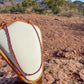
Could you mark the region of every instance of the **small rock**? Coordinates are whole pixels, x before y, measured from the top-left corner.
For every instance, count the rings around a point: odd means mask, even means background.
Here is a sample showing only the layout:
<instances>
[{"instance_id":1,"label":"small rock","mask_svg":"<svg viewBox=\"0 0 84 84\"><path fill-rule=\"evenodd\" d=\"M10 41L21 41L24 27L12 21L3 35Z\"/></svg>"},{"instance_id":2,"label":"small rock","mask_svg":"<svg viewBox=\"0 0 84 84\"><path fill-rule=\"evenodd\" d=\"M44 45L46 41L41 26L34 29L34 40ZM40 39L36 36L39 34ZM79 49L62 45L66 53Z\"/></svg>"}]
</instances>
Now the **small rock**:
<instances>
[{"instance_id":1,"label":"small rock","mask_svg":"<svg viewBox=\"0 0 84 84\"><path fill-rule=\"evenodd\" d=\"M82 52L81 53L84 57L84 52Z\"/></svg>"},{"instance_id":2,"label":"small rock","mask_svg":"<svg viewBox=\"0 0 84 84\"><path fill-rule=\"evenodd\" d=\"M1 67L7 67L7 64L6 64Z\"/></svg>"},{"instance_id":3,"label":"small rock","mask_svg":"<svg viewBox=\"0 0 84 84\"><path fill-rule=\"evenodd\" d=\"M55 51L53 54L53 57L64 58L65 58L65 57L62 50L57 50L59 51Z\"/></svg>"},{"instance_id":4,"label":"small rock","mask_svg":"<svg viewBox=\"0 0 84 84\"><path fill-rule=\"evenodd\" d=\"M52 84L57 84L57 81L60 81L60 79L55 79Z\"/></svg>"},{"instance_id":5,"label":"small rock","mask_svg":"<svg viewBox=\"0 0 84 84\"><path fill-rule=\"evenodd\" d=\"M46 62L46 64L44 64L44 71L49 68L49 66Z\"/></svg>"},{"instance_id":6,"label":"small rock","mask_svg":"<svg viewBox=\"0 0 84 84\"><path fill-rule=\"evenodd\" d=\"M4 72L0 72L0 77L3 77L5 73Z\"/></svg>"},{"instance_id":7,"label":"small rock","mask_svg":"<svg viewBox=\"0 0 84 84\"><path fill-rule=\"evenodd\" d=\"M73 52L74 50L72 48L68 47L63 50L65 52Z\"/></svg>"},{"instance_id":8,"label":"small rock","mask_svg":"<svg viewBox=\"0 0 84 84\"><path fill-rule=\"evenodd\" d=\"M57 18L53 19L56 20L61 21Z\"/></svg>"},{"instance_id":9,"label":"small rock","mask_svg":"<svg viewBox=\"0 0 84 84\"><path fill-rule=\"evenodd\" d=\"M78 61L84 65L84 58L82 59L81 59Z\"/></svg>"},{"instance_id":10,"label":"small rock","mask_svg":"<svg viewBox=\"0 0 84 84\"><path fill-rule=\"evenodd\" d=\"M83 69L79 72L81 79L83 79L84 81L84 69Z\"/></svg>"},{"instance_id":11,"label":"small rock","mask_svg":"<svg viewBox=\"0 0 84 84\"><path fill-rule=\"evenodd\" d=\"M52 76L50 75L46 75L46 79L48 80L48 84L50 83L51 84L54 80Z\"/></svg>"},{"instance_id":12,"label":"small rock","mask_svg":"<svg viewBox=\"0 0 84 84\"><path fill-rule=\"evenodd\" d=\"M73 75L75 79L79 80L80 79L80 75L78 73L74 72Z\"/></svg>"},{"instance_id":13,"label":"small rock","mask_svg":"<svg viewBox=\"0 0 84 84\"><path fill-rule=\"evenodd\" d=\"M15 76L17 74L13 73L12 72L12 76Z\"/></svg>"},{"instance_id":14,"label":"small rock","mask_svg":"<svg viewBox=\"0 0 84 84\"><path fill-rule=\"evenodd\" d=\"M57 51L56 50L53 54L53 57L64 58L72 58L76 52L76 51L71 50L73 49L65 49L61 50L61 49Z\"/></svg>"},{"instance_id":15,"label":"small rock","mask_svg":"<svg viewBox=\"0 0 84 84\"><path fill-rule=\"evenodd\" d=\"M49 62L47 63L49 63L51 59L49 59L45 61Z\"/></svg>"}]
</instances>

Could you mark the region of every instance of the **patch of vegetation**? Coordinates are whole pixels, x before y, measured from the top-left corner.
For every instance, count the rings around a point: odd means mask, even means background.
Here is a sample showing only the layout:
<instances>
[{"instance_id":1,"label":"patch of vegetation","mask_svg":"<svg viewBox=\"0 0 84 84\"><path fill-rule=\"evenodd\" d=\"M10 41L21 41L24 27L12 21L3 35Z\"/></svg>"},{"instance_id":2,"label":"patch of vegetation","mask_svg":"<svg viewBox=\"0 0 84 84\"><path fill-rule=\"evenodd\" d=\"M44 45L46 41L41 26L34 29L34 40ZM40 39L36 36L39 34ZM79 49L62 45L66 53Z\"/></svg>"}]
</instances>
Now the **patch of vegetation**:
<instances>
[{"instance_id":1,"label":"patch of vegetation","mask_svg":"<svg viewBox=\"0 0 84 84\"><path fill-rule=\"evenodd\" d=\"M5 13L17 13L15 12L24 13L34 13L32 12L42 14L52 15L51 14L62 16L66 16L69 17L79 15L79 16L83 16L84 14L84 13L83 9L78 6L73 4L71 1L72 0L46 0L42 2L39 4L38 4L37 0L34 1L30 0L24 0L22 3L14 4L14 1L12 0L10 0L12 5L13 6L8 6L3 9L4 10L0 10L0 12Z\"/></svg>"},{"instance_id":2,"label":"patch of vegetation","mask_svg":"<svg viewBox=\"0 0 84 84\"><path fill-rule=\"evenodd\" d=\"M17 3L19 4L13 6L12 8L11 6L10 12L12 13L17 12L24 13L25 11L25 9L23 8L21 3Z\"/></svg>"},{"instance_id":3,"label":"patch of vegetation","mask_svg":"<svg viewBox=\"0 0 84 84\"><path fill-rule=\"evenodd\" d=\"M83 9L78 6L74 4L69 0L64 1L66 0L52 0L54 1L50 0L45 0L44 3L45 4L47 5L49 9L51 9L53 13L61 16L65 16L69 17L77 15L81 15L80 16L84 14L84 13Z\"/></svg>"}]
</instances>

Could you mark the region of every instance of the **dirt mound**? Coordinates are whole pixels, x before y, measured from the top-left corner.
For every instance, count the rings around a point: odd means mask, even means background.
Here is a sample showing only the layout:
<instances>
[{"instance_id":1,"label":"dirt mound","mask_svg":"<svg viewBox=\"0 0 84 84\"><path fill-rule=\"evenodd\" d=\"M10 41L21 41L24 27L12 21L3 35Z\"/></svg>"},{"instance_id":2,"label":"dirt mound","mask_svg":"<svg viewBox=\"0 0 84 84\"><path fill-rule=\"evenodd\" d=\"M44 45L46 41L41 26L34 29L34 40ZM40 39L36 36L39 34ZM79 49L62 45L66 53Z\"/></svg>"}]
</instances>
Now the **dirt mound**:
<instances>
[{"instance_id":1,"label":"dirt mound","mask_svg":"<svg viewBox=\"0 0 84 84\"><path fill-rule=\"evenodd\" d=\"M50 16L34 14L0 14L0 24L2 21L6 21L4 22L8 23L14 20L15 17L19 17L22 20L26 20L26 21L30 20L35 24L39 26L41 30L43 39L43 55L44 67L43 80L43 84L84 84L84 18L75 17L69 18L64 17ZM21 82L17 76L8 65L0 55L0 84L10 84L8 83L15 84L25 84L22 81Z\"/></svg>"}]
</instances>

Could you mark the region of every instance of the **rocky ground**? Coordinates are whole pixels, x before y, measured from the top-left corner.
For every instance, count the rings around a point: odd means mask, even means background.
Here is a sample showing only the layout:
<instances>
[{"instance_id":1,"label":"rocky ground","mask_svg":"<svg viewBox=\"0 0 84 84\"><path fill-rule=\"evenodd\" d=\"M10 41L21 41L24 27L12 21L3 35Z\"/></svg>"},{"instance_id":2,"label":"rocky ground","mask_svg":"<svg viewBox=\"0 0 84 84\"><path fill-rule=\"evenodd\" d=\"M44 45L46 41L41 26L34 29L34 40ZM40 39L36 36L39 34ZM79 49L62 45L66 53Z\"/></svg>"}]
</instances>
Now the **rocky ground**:
<instances>
[{"instance_id":1,"label":"rocky ground","mask_svg":"<svg viewBox=\"0 0 84 84\"><path fill-rule=\"evenodd\" d=\"M0 24L2 21L6 21L4 22L8 23L14 20L15 17L18 17L22 20L26 20L26 21L30 20L35 24L39 26L41 30L43 39L43 57L44 65L43 80L43 84L84 84L84 18L78 17L66 18L66 17L48 16L44 15L32 14L0 14ZM24 84L17 76L14 72L4 60L0 55L0 84Z\"/></svg>"}]
</instances>

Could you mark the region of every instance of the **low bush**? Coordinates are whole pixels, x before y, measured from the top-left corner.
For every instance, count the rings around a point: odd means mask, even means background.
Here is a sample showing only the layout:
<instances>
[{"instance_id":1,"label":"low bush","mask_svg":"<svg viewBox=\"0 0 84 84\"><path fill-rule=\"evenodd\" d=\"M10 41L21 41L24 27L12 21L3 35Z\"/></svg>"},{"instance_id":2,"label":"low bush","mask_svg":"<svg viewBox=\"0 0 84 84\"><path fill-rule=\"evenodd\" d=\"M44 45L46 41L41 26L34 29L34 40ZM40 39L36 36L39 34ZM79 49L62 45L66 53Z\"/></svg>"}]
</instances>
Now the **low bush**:
<instances>
[{"instance_id":1,"label":"low bush","mask_svg":"<svg viewBox=\"0 0 84 84\"><path fill-rule=\"evenodd\" d=\"M43 14L45 10L46 9L40 8L34 8L34 11L37 13Z\"/></svg>"},{"instance_id":2,"label":"low bush","mask_svg":"<svg viewBox=\"0 0 84 84\"><path fill-rule=\"evenodd\" d=\"M46 0L39 4L38 4L37 0L33 1L34 0L24 0L22 3L14 4L13 0L10 0L12 5L13 6L8 7L10 6L5 7L0 10L0 12L5 13L37 13L41 14L54 15L64 16L68 17L80 15L78 16L84 16L84 10L78 6L73 4L73 3L67 1L69 0Z\"/></svg>"}]
</instances>

